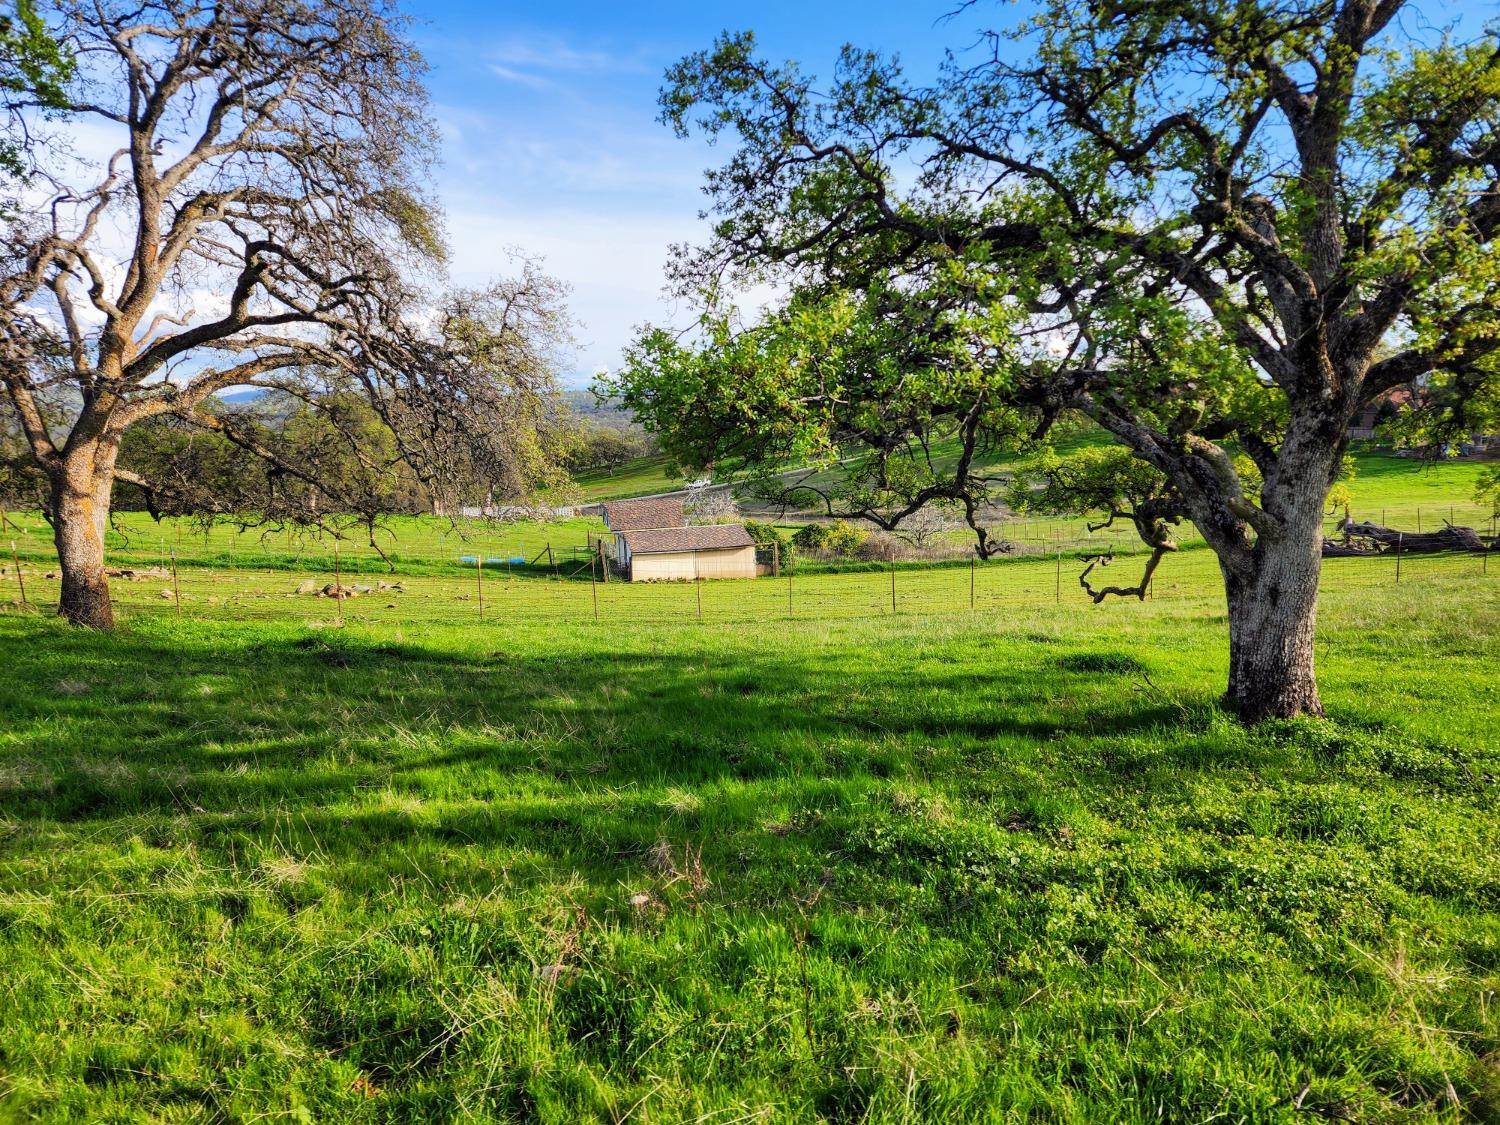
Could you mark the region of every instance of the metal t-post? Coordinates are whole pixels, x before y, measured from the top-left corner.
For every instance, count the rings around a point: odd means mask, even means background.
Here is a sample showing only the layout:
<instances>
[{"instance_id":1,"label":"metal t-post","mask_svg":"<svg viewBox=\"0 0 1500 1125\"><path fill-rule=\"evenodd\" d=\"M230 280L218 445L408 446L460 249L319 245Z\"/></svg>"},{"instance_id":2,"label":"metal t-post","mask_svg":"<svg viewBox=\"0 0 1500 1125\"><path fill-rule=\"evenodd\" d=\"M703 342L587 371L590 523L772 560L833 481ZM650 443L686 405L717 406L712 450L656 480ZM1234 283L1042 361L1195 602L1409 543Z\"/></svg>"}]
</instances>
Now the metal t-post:
<instances>
[{"instance_id":1,"label":"metal t-post","mask_svg":"<svg viewBox=\"0 0 1500 1125\"><path fill-rule=\"evenodd\" d=\"M19 561L16 540L11 540L12 557L18 583L22 606L25 607L29 605L26 594L24 584L24 579Z\"/></svg>"}]
</instances>

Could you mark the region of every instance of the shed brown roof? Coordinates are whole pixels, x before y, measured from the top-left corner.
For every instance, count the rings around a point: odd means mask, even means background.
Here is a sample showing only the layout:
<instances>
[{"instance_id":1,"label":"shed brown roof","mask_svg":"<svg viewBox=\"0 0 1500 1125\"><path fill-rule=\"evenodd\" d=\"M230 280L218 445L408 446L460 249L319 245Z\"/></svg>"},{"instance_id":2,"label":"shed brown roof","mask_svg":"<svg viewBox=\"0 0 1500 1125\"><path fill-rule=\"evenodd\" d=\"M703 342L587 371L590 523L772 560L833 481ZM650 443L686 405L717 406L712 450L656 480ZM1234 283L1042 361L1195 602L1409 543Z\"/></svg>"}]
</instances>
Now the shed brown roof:
<instances>
[{"instance_id":1,"label":"shed brown roof","mask_svg":"<svg viewBox=\"0 0 1500 1125\"><path fill-rule=\"evenodd\" d=\"M698 550L718 550L753 546L753 541L743 526L735 524L726 524L629 531L621 533L632 555L683 552Z\"/></svg>"},{"instance_id":2,"label":"shed brown roof","mask_svg":"<svg viewBox=\"0 0 1500 1125\"><path fill-rule=\"evenodd\" d=\"M655 498L612 502L603 505L603 513L606 524L613 531L619 532L650 529L679 528L686 524L682 498Z\"/></svg>"}]
</instances>

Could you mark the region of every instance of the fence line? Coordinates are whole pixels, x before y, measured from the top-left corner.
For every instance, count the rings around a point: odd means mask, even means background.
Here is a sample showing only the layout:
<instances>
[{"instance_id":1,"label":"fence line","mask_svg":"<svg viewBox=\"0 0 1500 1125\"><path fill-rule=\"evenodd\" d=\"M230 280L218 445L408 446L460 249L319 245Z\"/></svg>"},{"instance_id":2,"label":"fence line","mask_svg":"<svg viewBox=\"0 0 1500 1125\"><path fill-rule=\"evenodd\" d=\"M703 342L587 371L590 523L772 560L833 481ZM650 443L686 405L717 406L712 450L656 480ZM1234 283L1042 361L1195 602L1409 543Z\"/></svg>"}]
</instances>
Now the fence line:
<instances>
[{"instance_id":1,"label":"fence line","mask_svg":"<svg viewBox=\"0 0 1500 1125\"><path fill-rule=\"evenodd\" d=\"M575 545L595 534L590 521L580 519L549 524L500 525L484 520L461 520L456 526L434 517L392 517L397 538L379 538L381 552L371 547L359 528L346 528L340 543L345 569L350 573L375 574L386 566L381 550L403 571L458 568L460 557L500 560L489 569L505 569L510 559L523 556L535 567L552 546L548 563L557 574L559 547L580 562L587 549ZM230 522L199 529L184 517L151 524L144 513L121 513L123 532L112 528L106 539L110 564L119 567L155 565L164 569L167 543L174 538L180 565L258 569L257 562L274 569L320 569L319 559L331 559L334 536L318 529L285 530L266 533L254 528L242 532ZM1118 526L1090 533L1084 518L1051 520L1011 519L998 522L994 531L1017 547L1017 554L1048 557L1082 551L1128 553L1142 549L1131 528ZM1494 510L1467 501L1463 503L1403 505L1354 510L1356 518L1377 518L1385 526L1430 530L1446 520L1472 527L1492 537L1500 531ZM55 562L51 529L37 512L11 513L6 522L23 560ZM1180 530L1183 548L1202 543L1194 530L1185 524ZM1328 515L1324 532L1333 537L1341 512ZM951 543L955 560L965 557L970 543ZM195 534L184 536L184 524Z\"/></svg>"},{"instance_id":2,"label":"fence line","mask_svg":"<svg viewBox=\"0 0 1500 1125\"><path fill-rule=\"evenodd\" d=\"M202 619L301 620L379 624L467 624L479 627L532 623L597 621L609 627L642 623L684 625L896 618L959 613L1026 614L1060 606L1089 606L1081 591L1070 597L1066 558L1060 552L1053 559L978 562L957 566L887 566L880 570L809 575L787 572L780 578L651 583L601 582L593 566L587 591L581 581L554 581L546 574L486 577L481 566L472 574L391 574L351 579L336 559L323 572L239 569L232 585L217 571L174 565L170 573L110 582L115 606L126 617L167 611ZM1402 589L1430 582L1488 579L1488 553L1418 555L1393 553L1369 558L1324 559L1322 587L1326 591L1394 592L1399 577ZM1206 549L1178 553L1161 564L1148 594L1152 601L1205 606L1205 612L1222 612L1223 590L1217 559ZM57 582L26 574L28 601L46 611L56 605ZM1116 567L1143 567L1145 555L1117 558Z\"/></svg>"},{"instance_id":3,"label":"fence line","mask_svg":"<svg viewBox=\"0 0 1500 1125\"><path fill-rule=\"evenodd\" d=\"M1119 569L1144 566L1146 550L1112 536L1065 537L1061 520L1041 551L1021 557L920 564L884 560L869 570L835 571L782 566L780 577L651 584L611 581L600 538L580 521L512 529L510 537L488 524L461 538L428 522L410 528L412 541L385 548L396 570L355 540L305 535L276 543L216 525L184 540L181 520L174 528L113 538L108 554L112 571L111 596L125 615L163 611L206 618L299 618L372 622L492 623L561 621L719 623L847 619L960 612L1008 612L1070 603L1070 560L1115 549ZM1323 564L1324 590L1373 590L1424 581L1488 576L1488 553L1419 555L1400 549L1369 558L1329 558ZM0 603L27 605L56 606L57 586L50 530L36 513L8 513L6 523L14 536L9 569L20 582L0 582ZM1146 593L1151 600L1222 600L1222 581L1214 554L1198 547L1168 557ZM1428 527L1433 513L1494 532L1493 514L1473 505L1421 506ZM583 569L589 569L589 594L582 590ZM565 573L564 556L580 564Z\"/></svg>"}]
</instances>

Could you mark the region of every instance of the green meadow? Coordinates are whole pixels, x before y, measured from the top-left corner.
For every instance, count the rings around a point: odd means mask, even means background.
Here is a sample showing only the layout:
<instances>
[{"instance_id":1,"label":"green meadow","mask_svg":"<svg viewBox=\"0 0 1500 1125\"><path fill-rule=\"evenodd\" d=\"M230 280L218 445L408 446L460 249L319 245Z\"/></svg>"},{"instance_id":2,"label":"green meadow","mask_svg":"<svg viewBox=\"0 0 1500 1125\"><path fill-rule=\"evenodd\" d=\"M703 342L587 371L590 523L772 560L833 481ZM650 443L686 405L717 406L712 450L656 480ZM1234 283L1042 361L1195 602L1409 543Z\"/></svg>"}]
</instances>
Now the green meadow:
<instances>
[{"instance_id":1,"label":"green meadow","mask_svg":"<svg viewBox=\"0 0 1500 1125\"><path fill-rule=\"evenodd\" d=\"M977 568L972 611L965 567L899 573L895 612L884 573L655 587L488 575L483 619L467 579L429 574L345 603L290 593L294 573L183 570L181 618L157 583L115 582L123 626L105 637L12 606L0 627L0 1119L57 1122L337 1122L1492 1121L1500 1114L1500 651L1500 573L1472 558L1412 560L1398 588L1385 561L1339 560L1327 578L1318 659L1330 720L1244 729L1215 706L1226 666L1223 608L1203 551L1171 560L1153 600L1092 606L1043 559Z\"/></svg>"},{"instance_id":2,"label":"green meadow","mask_svg":"<svg viewBox=\"0 0 1500 1125\"><path fill-rule=\"evenodd\" d=\"M611 499L620 499L682 489L686 483L682 477L669 469L667 458L660 454L634 459L615 469L597 469L580 472L575 477L580 499L586 504Z\"/></svg>"}]
</instances>

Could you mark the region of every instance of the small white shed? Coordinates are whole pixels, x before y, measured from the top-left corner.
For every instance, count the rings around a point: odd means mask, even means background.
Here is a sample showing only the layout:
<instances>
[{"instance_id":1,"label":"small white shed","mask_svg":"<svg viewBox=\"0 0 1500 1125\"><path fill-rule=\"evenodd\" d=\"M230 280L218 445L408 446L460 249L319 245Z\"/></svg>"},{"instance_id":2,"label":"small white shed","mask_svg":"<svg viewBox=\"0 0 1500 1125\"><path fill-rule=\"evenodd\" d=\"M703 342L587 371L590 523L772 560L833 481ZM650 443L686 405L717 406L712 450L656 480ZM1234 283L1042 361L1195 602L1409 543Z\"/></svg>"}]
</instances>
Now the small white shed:
<instances>
[{"instance_id":1,"label":"small white shed","mask_svg":"<svg viewBox=\"0 0 1500 1125\"><path fill-rule=\"evenodd\" d=\"M627 569L631 581L666 581L727 578L755 578L757 573L754 542L742 525L725 524L653 529L618 532L620 564Z\"/></svg>"}]
</instances>

